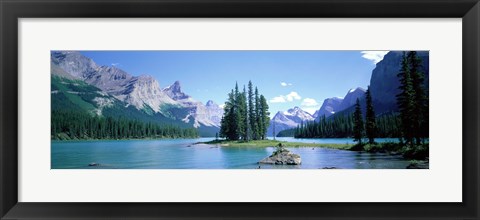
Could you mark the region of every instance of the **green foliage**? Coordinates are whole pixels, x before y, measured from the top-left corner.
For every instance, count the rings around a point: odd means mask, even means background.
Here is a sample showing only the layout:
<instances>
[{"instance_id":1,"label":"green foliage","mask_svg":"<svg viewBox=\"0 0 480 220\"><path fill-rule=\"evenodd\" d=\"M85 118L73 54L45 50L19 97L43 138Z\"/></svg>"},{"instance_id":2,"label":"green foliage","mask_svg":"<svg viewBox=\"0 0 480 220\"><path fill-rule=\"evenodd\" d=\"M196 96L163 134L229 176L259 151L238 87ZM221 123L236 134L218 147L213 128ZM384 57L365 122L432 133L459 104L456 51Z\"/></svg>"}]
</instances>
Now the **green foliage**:
<instances>
[{"instance_id":1,"label":"green foliage","mask_svg":"<svg viewBox=\"0 0 480 220\"><path fill-rule=\"evenodd\" d=\"M192 128L183 129L176 126L149 122L144 122L137 120L128 119L123 117L118 118L94 116L79 110L52 110L51 127L51 136L52 140L79 139L129 139L152 138L193 138L198 137L198 133L196 129Z\"/></svg>"},{"instance_id":2,"label":"green foliage","mask_svg":"<svg viewBox=\"0 0 480 220\"><path fill-rule=\"evenodd\" d=\"M238 84L235 85L235 89L228 94L228 99L225 103L224 110L224 114L221 121L220 136L229 140L237 140L241 139L244 141L264 139L266 138L266 133L269 123L269 118L268 105L263 95L260 95L257 88L255 88L255 94L253 91L253 85L250 80L248 87L248 96L245 87L241 93L238 89Z\"/></svg>"},{"instance_id":3,"label":"green foliage","mask_svg":"<svg viewBox=\"0 0 480 220\"><path fill-rule=\"evenodd\" d=\"M219 145L225 147L276 147L281 143L283 147L320 147L344 150L348 150L354 145L350 144L340 144L318 143L312 143L290 142L274 140L253 140L249 141L237 140L213 140L206 142L202 142L202 144L206 144Z\"/></svg>"},{"instance_id":4,"label":"green foliage","mask_svg":"<svg viewBox=\"0 0 480 220\"><path fill-rule=\"evenodd\" d=\"M264 140L266 137L267 130L270 124L270 114L268 110L269 109L266 98L262 95L260 95L260 99L259 114L258 116L260 120L259 121L261 122L259 127L260 133L260 139Z\"/></svg>"},{"instance_id":5,"label":"green foliage","mask_svg":"<svg viewBox=\"0 0 480 220\"><path fill-rule=\"evenodd\" d=\"M176 121L159 113L155 113L152 109L145 105L143 111L120 101L111 96L101 92L98 88L87 84L82 81L64 78L56 76L52 76L51 81L52 137L52 139L58 140L81 139L107 139L146 138L179 137L196 137L198 135L192 125ZM114 126L117 120L128 121L132 123L150 125L156 127L163 132L156 135L133 135L135 131L131 134L125 136L105 133L96 133L95 129L82 124L87 118L92 118L93 123L100 123L109 118L113 120ZM95 102L94 98L102 98L111 100L113 102L107 107L101 107ZM178 115L185 114L182 109L176 109L176 106L165 106L162 108L168 108L175 118ZM211 137L215 134L215 131L208 131ZM206 133L202 129L200 133ZM91 132L95 133L93 137ZM105 123L109 123L108 119ZM71 128L67 127L71 124ZM178 132L175 130L182 130Z\"/></svg>"},{"instance_id":6,"label":"green foliage","mask_svg":"<svg viewBox=\"0 0 480 220\"><path fill-rule=\"evenodd\" d=\"M402 154L404 158L411 159L423 160L429 157L429 145L425 143L426 144L414 145L409 145L403 146L403 147L400 151Z\"/></svg>"},{"instance_id":7,"label":"green foliage","mask_svg":"<svg viewBox=\"0 0 480 220\"><path fill-rule=\"evenodd\" d=\"M412 86L414 93L414 100L415 104L413 112L415 112L413 121L415 122L413 125L414 133L415 133L414 137L417 145L420 145L425 138L428 137L429 126L428 117L429 117L428 104L428 98L426 94L426 90L424 80L425 77L423 72L421 70L421 66L422 60L418 56L416 51L410 51L407 55L407 59L410 65L411 78L412 82Z\"/></svg>"},{"instance_id":8,"label":"green foliage","mask_svg":"<svg viewBox=\"0 0 480 220\"><path fill-rule=\"evenodd\" d=\"M354 127L354 135L353 137L356 142L361 145L362 144L362 140L364 136L364 125L363 118L361 110L360 103L359 99L357 97L355 108L355 112L353 113Z\"/></svg>"},{"instance_id":9,"label":"green foliage","mask_svg":"<svg viewBox=\"0 0 480 220\"><path fill-rule=\"evenodd\" d=\"M374 143L374 139L376 136L376 118L372 100L372 97L370 91L370 86L368 86L365 97L366 97L366 120L365 129L369 144L373 144Z\"/></svg>"},{"instance_id":10,"label":"green foliage","mask_svg":"<svg viewBox=\"0 0 480 220\"><path fill-rule=\"evenodd\" d=\"M353 115L346 115L338 114L328 118L322 117L317 121L304 123L296 128L284 130L278 133L277 137L286 137L307 138L346 138L353 137L353 130L354 124ZM376 138L393 138L400 137L400 119L398 114L394 113L389 113L376 117Z\"/></svg>"},{"instance_id":11,"label":"green foliage","mask_svg":"<svg viewBox=\"0 0 480 220\"><path fill-rule=\"evenodd\" d=\"M294 129L288 129L280 131L277 135L277 137L293 137L295 136L296 128Z\"/></svg>"},{"instance_id":12,"label":"green foliage","mask_svg":"<svg viewBox=\"0 0 480 220\"><path fill-rule=\"evenodd\" d=\"M403 54L402 59L401 68L397 76L399 77L400 84L399 88L400 92L397 96L397 104L399 108L401 119L402 136L406 144L411 146L422 144L423 140L428 137L428 96L426 95L426 91L424 87L424 75L420 70L421 60L415 51L411 51Z\"/></svg>"}]
</instances>

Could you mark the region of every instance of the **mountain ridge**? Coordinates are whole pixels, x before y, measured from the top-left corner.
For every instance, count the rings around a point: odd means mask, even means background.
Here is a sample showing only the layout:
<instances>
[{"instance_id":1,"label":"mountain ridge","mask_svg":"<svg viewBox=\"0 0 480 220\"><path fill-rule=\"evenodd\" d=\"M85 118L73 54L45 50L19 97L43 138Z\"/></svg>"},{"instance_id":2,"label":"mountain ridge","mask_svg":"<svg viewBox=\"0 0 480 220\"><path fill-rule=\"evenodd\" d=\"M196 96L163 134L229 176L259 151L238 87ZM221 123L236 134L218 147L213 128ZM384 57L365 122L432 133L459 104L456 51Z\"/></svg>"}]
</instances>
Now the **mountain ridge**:
<instances>
[{"instance_id":1,"label":"mountain ridge","mask_svg":"<svg viewBox=\"0 0 480 220\"><path fill-rule=\"evenodd\" d=\"M159 83L156 79L149 75L133 76L119 68L112 66L102 66L97 64L91 59L76 51L51 51L51 62L52 76L62 77L73 80L79 80L84 82L97 88L103 92L112 96L122 102L126 103L124 107L133 106L137 109L151 115L159 113L169 118L191 125L196 128L205 127L216 127L208 130L218 130L223 110L216 104L210 101L208 106L194 99L181 91L180 81L177 81L173 84L162 89Z\"/></svg>"}]
</instances>

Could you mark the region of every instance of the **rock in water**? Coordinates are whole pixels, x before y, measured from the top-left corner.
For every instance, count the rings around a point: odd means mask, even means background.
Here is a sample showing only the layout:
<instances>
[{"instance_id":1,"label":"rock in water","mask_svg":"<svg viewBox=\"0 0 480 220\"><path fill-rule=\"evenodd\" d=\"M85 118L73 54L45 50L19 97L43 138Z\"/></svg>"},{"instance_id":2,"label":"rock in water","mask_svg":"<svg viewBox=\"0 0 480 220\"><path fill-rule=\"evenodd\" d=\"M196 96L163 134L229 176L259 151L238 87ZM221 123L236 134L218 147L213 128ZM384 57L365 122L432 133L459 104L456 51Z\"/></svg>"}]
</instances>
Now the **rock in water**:
<instances>
[{"instance_id":1,"label":"rock in water","mask_svg":"<svg viewBox=\"0 0 480 220\"><path fill-rule=\"evenodd\" d=\"M297 165L301 164L301 157L298 155L293 153L286 149L282 147L279 148L279 149L275 151L272 155L259 161L258 163L268 164L283 165Z\"/></svg>"},{"instance_id":2,"label":"rock in water","mask_svg":"<svg viewBox=\"0 0 480 220\"><path fill-rule=\"evenodd\" d=\"M88 166L100 166L100 164L93 162L94 163L89 163Z\"/></svg>"}]
</instances>

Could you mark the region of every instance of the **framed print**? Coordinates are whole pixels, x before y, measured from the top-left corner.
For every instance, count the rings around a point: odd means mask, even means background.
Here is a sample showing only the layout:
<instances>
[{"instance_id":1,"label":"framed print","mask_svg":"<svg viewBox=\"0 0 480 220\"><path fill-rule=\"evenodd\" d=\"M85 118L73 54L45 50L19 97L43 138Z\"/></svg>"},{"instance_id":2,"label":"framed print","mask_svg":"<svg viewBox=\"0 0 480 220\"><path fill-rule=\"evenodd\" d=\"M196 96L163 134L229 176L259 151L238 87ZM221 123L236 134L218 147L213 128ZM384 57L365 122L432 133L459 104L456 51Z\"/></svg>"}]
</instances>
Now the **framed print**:
<instances>
[{"instance_id":1,"label":"framed print","mask_svg":"<svg viewBox=\"0 0 480 220\"><path fill-rule=\"evenodd\" d=\"M151 219L218 218L267 219L366 219L478 219L478 51L479 6L477 1L316 1L196 1L38 1L2 1L1 74L1 219L103 218Z\"/></svg>"}]
</instances>

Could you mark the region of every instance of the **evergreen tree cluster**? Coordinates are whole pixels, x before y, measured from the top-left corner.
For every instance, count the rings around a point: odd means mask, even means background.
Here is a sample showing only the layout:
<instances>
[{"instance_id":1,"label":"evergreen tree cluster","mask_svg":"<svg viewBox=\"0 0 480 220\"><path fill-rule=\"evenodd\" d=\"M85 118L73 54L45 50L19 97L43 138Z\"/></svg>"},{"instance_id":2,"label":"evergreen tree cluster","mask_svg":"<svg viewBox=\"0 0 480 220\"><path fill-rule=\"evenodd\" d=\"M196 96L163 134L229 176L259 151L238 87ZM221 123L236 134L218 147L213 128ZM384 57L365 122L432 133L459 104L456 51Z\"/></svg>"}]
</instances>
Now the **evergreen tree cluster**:
<instances>
[{"instance_id":1,"label":"evergreen tree cluster","mask_svg":"<svg viewBox=\"0 0 480 220\"><path fill-rule=\"evenodd\" d=\"M149 122L145 122L138 120L133 120L122 117L117 118L109 117L94 116L80 111L66 110L52 110L51 129L52 140L65 139L106 139L161 138L194 138L199 136L197 130L193 128L180 128L176 126Z\"/></svg>"},{"instance_id":2,"label":"evergreen tree cluster","mask_svg":"<svg viewBox=\"0 0 480 220\"><path fill-rule=\"evenodd\" d=\"M362 110L360 104L360 100L357 99L355 106L355 110L353 114L345 114L339 113L331 117L327 118L324 116L317 121L303 123L299 126L297 128L283 131L279 133L279 136L286 136L292 133L292 130L295 138L344 138L353 137L358 143L362 143L364 137L367 137L369 143L374 143L374 138L391 138L400 136L400 119L398 114L391 113L378 116L375 113L369 86L365 94L366 100L366 117L363 117Z\"/></svg>"},{"instance_id":3,"label":"evergreen tree cluster","mask_svg":"<svg viewBox=\"0 0 480 220\"><path fill-rule=\"evenodd\" d=\"M254 140L262 140L266 139L266 134L270 121L267 101L265 97L260 94L257 87L254 88L252 82L249 80L248 87L248 92L244 85L242 93L239 90L237 82L235 86L228 95L228 99L225 103L224 110L224 114L221 120L220 137L230 140L238 140L240 139L245 141Z\"/></svg>"},{"instance_id":4,"label":"evergreen tree cluster","mask_svg":"<svg viewBox=\"0 0 480 220\"><path fill-rule=\"evenodd\" d=\"M402 57L401 68L397 76L398 76L400 82L400 86L399 88L400 92L397 96L397 104L399 108L401 119L401 133L404 142L409 145L419 145L423 143L425 138L427 138L429 134L428 107L428 99L424 85L424 74L420 69L422 62L416 51L410 51L407 53L404 52Z\"/></svg>"},{"instance_id":5,"label":"evergreen tree cluster","mask_svg":"<svg viewBox=\"0 0 480 220\"><path fill-rule=\"evenodd\" d=\"M282 137L294 136L296 138L349 138L354 136L354 121L353 114L348 115L338 115L328 118L322 117L319 121L307 122L302 124L296 128L281 131L277 136ZM376 138L395 138L400 137L400 119L398 114L391 113L376 117L376 130L375 128Z\"/></svg>"}]
</instances>

